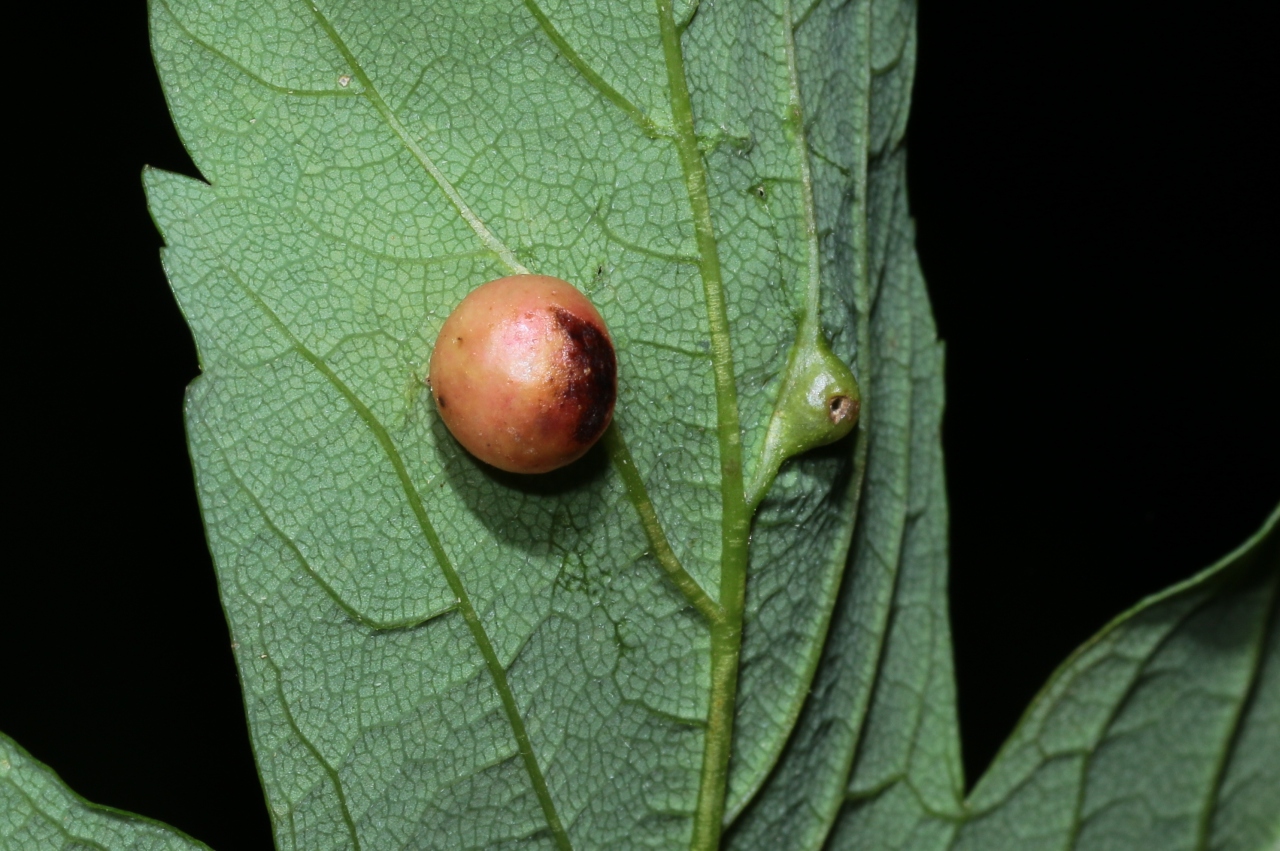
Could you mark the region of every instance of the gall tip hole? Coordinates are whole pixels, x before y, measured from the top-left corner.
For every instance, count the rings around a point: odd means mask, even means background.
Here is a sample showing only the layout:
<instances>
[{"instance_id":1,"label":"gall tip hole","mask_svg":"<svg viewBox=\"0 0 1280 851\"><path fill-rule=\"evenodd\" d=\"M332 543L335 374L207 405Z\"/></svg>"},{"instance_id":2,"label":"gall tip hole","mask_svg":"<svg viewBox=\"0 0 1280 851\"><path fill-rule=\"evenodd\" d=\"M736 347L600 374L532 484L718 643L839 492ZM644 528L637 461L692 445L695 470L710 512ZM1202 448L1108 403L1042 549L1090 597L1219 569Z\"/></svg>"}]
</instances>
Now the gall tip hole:
<instances>
[{"instance_id":1,"label":"gall tip hole","mask_svg":"<svg viewBox=\"0 0 1280 851\"><path fill-rule=\"evenodd\" d=\"M857 416L860 405L847 395L840 394L829 398L829 419L835 425L839 425Z\"/></svg>"}]
</instances>

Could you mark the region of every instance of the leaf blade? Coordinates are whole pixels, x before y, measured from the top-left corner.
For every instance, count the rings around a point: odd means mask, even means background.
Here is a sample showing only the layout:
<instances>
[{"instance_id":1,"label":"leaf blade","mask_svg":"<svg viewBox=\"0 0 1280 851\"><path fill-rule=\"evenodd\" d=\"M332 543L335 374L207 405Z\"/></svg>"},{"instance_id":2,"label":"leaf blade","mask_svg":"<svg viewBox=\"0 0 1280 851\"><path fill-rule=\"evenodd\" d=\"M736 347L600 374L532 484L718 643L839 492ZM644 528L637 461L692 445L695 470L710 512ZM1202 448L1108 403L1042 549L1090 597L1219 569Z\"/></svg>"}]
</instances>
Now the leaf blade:
<instances>
[{"instance_id":1,"label":"leaf blade","mask_svg":"<svg viewBox=\"0 0 1280 851\"><path fill-rule=\"evenodd\" d=\"M668 38L634 42L639 63L676 44L689 56L690 99L670 115L683 121L682 145L663 137L664 111L627 75L597 70L575 6L476 4L473 20L448 21L446 4L415 4L383 17L353 2L295 15L296 5L232 5L222 21L203 4L155 0L152 25L172 110L209 185L149 174L153 210L166 238L166 267L199 343L205 372L188 397L189 432L225 604L237 639L258 757L282 846L397 842L602 844L636 836L670 845L687 829L707 714L707 627L669 594L626 502L637 498L589 458L583 475L532 486L477 468L435 424L418 379L438 318L472 283L527 264L571 278L594 266L593 292L636 370L625 384L617 421L633 435L635 474L672 546L669 556L713 596L721 588L743 472L725 445L759 446L798 321L793 306L822 318L836 353L868 370L872 336L849 333L871 310L868 263L902 248L901 158L885 157L883 178L865 182L869 151L890 151L901 137L910 72L911 3L876 7L887 36L871 31L872 4L856 3L842 35L863 45L859 68L885 72L885 96L850 147L837 118L794 131L798 67L839 75L840 40L803 42L804 63L795 63L788 7L712 7L663 19ZM784 752L824 644L860 484L860 448L848 444L792 462L757 528L757 558L748 567L762 602L746 642L730 790L740 808ZM492 760L450 761L422 717L444 725L449 704ZM490 784L512 813L500 830L453 798L458 773L478 790ZM700 299L694 267L719 250L735 286ZM860 725L852 724L831 771L813 775L834 804ZM880 482L901 524L906 511L900 463ZM759 386L765 391L743 395L742 433L725 413L729 391ZM387 827L384 810L394 799L416 815ZM277 28L289 32L275 54L254 40ZM862 99L873 82L855 74L841 89ZM434 654L431 677L410 674L418 653ZM635 24L622 13L592 20L607 30ZM801 13L813 33L827 11L816 4ZM581 727L611 733L570 748ZM711 176L688 193L690 162ZM865 669L852 704L865 703L871 677ZM519 756L533 791L507 771ZM566 115L599 132L568 132ZM720 129L694 141L692 122ZM655 769L629 773L638 752ZM402 784L412 764L436 766ZM874 664L875 634L859 664ZM906 400L886 393L883 413ZM849 216L851 186L863 208ZM502 745L502 715L515 742Z\"/></svg>"},{"instance_id":2,"label":"leaf blade","mask_svg":"<svg viewBox=\"0 0 1280 851\"><path fill-rule=\"evenodd\" d=\"M167 264L180 300L191 319L200 340L206 375L197 384L188 407L194 457L200 472L208 517L211 499L245 502L268 508L278 516L257 516L246 507L241 513L248 518L244 523L256 531L247 538L267 534L271 528L286 531L283 537L294 546L283 549L294 551L285 556L312 555L320 548L313 543L310 547L296 546L308 542L297 531L286 527L280 518L288 519L298 512L289 510L296 495L287 491L272 491L268 484L266 492L251 495L258 498L245 500L240 485L247 482L261 487L264 467L270 475L273 465L259 462L264 456L270 457L266 446L251 447L246 453L246 434L253 440L255 424L261 426L264 410L270 410L272 405L262 405L272 381L259 381L254 370L261 372L278 360L284 350L305 348L312 356L300 357L311 368L302 372L310 374L310 378L294 369L292 382L310 382L311 389L306 388L300 397L285 400L283 405L273 403L293 418L283 425L304 425L293 420L303 420L309 426L346 406L360 415L353 417L350 413L344 415L351 425L332 424L327 430L336 434L334 444L350 446L351 441L362 440L368 445L368 437L361 437L361 426L376 433L380 425L384 436L378 441L386 451L388 440L396 445L391 449L404 452L406 439L413 440L416 427L421 435L421 425L411 421L418 416L411 409L408 416L403 415L403 404L397 406L397 397L405 395L401 388L369 386L368 376L357 373L355 384L345 378L351 370L343 370L348 365L333 363L332 352L349 340L361 341L373 336L357 325L333 339L320 334L321 343L312 343L299 332L314 332L314 325L299 310L297 295L291 296L290 291L263 280L261 272L245 262L255 258L244 251L228 250L228 247L248 244L260 256L280 256L280 252L270 250L270 233L265 237L233 222L230 229L226 227L228 220L270 219L278 234L291 234L294 239L307 239L312 246L327 240L331 246L340 242L333 233L306 226L305 217L296 215L297 204L247 204L237 197L236 182L220 181L218 173L234 170L234 164L240 162L238 151L225 156L225 162L204 162L198 154L196 160L215 179L212 192L206 192L207 197L186 204L185 209L174 209L173 197L165 197L167 188L176 185L152 174L153 208L170 245L166 250ZM675 621L674 629L670 625L657 629L644 626L643 632L683 636L683 640L666 643L671 646L664 651L661 646L645 648L645 654L655 658L645 659L634 652L629 659L618 662L612 700L617 711L635 715L626 727L640 731L639 740L663 741L671 752L679 753L682 746L669 747L671 737L690 737L686 732L697 725L692 723L701 713L697 707L706 697L689 691L688 688L656 690L650 685L655 680L652 670L658 660L664 664L672 655L681 660L678 667L689 672L686 678L692 682L705 664L697 650L705 649L705 638L688 634L693 625L677 601L659 600L657 605L645 605L645 611L636 617L627 617L626 594L618 594L620 611L611 626L608 619L594 627L596 631L603 629L607 638L622 622L630 621L628 628L634 630L637 624L650 624L655 617ZM543 587L534 597L544 606L548 597L574 592L579 598L568 607L581 611L591 598L601 594L602 583L573 563L566 571L566 563L573 558L573 553L616 549L622 556L604 560L603 564L590 565L592 570L606 567L605 584L613 580L607 574L619 570L626 574L620 581L628 583L643 596L653 593L651 586L661 585L649 564L644 569L633 568L634 562L643 558L643 547L634 534L634 524L612 523L610 525L626 530L623 535L611 534L604 537L615 539L610 547L596 535L597 543L579 547L572 542L577 535L572 530L557 530L556 537L537 544L540 551L531 555L542 563L539 584ZM539 702L546 685L537 682L537 675L531 681L526 673L531 667L523 664L527 654L540 648L554 656L562 655L558 647L563 641L538 641L539 631L550 631L554 635L556 612L545 610L533 618L518 616L492 620L494 603L510 607L511 597L504 602L501 576L480 574L480 581L489 585L481 592L486 620L506 634L499 636L497 653L501 655L501 670L508 670L514 684L527 686L521 697L525 710L535 717L537 712L529 707ZM416 606L403 603L406 594L384 595L383 600L402 607L391 612L375 608L380 601L376 588L385 583L376 577L364 577L364 587L359 584L361 576L355 575L356 585L343 588L336 581L329 583L330 590L337 592L329 596L343 616L363 626L412 628L415 615L428 631L449 620L447 600L431 598L429 593L409 595L409 604L415 597L420 601ZM308 771L341 775L345 769L340 758L344 748L355 748L359 737L349 728L345 737L342 734L343 724L334 718L327 731L328 744L321 754L321 747L308 747L307 742L319 734L302 730L303 725L288 717L304 702L304 696L271 686L272 675L286 683L292 679L288 669L264 672L250 680L246 668L245 656L240 663L249 690L274 699L274 710L263 714L263 730L268 731L270 724L266 723L266 716L274 713L277 717L273 724L284 729L294 728L293 748L311 755L311 762L320 765ZM263 664L281 657L296 665L296 659L291 660L289 643L282 643L278 637L261 633L262 619L253 609L267 601L252 598L251 594L239 594L238 600L234 583L228 581L226 562L250 558L242 545L238 550L232 536L223 536L223 527L210 521L210 536L214 543L215 555L220 555L224 600L242 646L258 645L256 654ZM260 315L276 312L282 322L267 322L265 329L257 334L261 341L246 346L244 340L225 340L226 317L212 317L212 321L200 322L211 304L217 304L218 298L199 293L202 283L221 277L229 284L238 283L242 301L254 303ZM454 458L453 467L442 472L445 483L460 479L458 490L495 498L497 504L505 504L513 510L508 516L525 517L547 516L544 508L533 504L538 500L533 493L522 494L512 481L495 481L464 458ZM425 511L440 511L448 520L450 538L455 541L477 540L492 542L498 532L497 544L503 547L502 529L485 528L486 519L463 506L451 505L448 498L442 499L438 491L414 482L424 494ZM323 837L307 834L300 840L293 826L284 822L293 820L299 796L307 796L307 788L290 793L285 782L290 771L263 771L269 795L276 805L274 807L278 835L283 843L298 841L304 846L311 842L323 842ZM327 402L313 403L307 409L308 417L297 418L287 413L317 396L315 374L339 376L351 390L349 393L329 394ZM560 506L548 512L554 517L556 512L575 505L590 515L593 508L608 504L609 511L616 511L619 503L616 488L608 493L608 499L602 500L580 492L569 493L558 500ZM544 753L557 749L553 739L562 739L575 728L575 723L553 723L556 713L554 708L546 713L546 720L534 724L530 736L544 734L552 739L541 744ZM364 252L368 265L404 266L403 261L436 260L436 257L464 257L464 253L454 252L434 257L396 257L398 245L388 245L390 251ZM615 820L609 809L579 792L574 793L580 825L590 817L604 823ZM198 99L203 74L211 67L209 62L203 62L197 73L176 85L171 81L171 91L176 92L195 92ZM429 428L423 437L430 455L437 455L436 446L449 449L448 438L443 438L438 429ZM270 739L269 731L256 739L260 765L273 759L275 744ZM395 343L426 334L416 330L409 334L380 334L392 342L391 351L382 362L396 359ZM337 502L323 506L316 516L332 518L336 514L340 517L346 511L339 493ZM402 568L383 575L403 588L406 580L413 581L414 571ZM165 49L178 43L178 48L190 49L192 40L183 43L182 32L167 44L159 38L162 68L165 67ZM353 817L340 819L332 812L327 818L333 824L354 821L362 829L370 821L359 811ZM526 826L507 838L514 839L521 835L536 845L540 840L536 827ZM364 461L347 470L349 480L379 466ZM665 786L674 795L680 792L680 783L635 782L634 787ZM529 552L520 553L521 546L513 547L510 539L505 541L505 550L522 561L530 560ZM318 598L311 605L317 606L312 617L315 622L338 616L336 612L321 614L323 606ZM252 392L242 392L241 411L228 419L228 412L234 414L237 381L242 388ZM572 768L561 772L560 788L555 793L563 794L565 778L573 778L583 772ZM311 187L316 183L304 175L303 205L311 203ZM459 817L474 818L463 806L446 816L435 815L456 821ZM294 569L301 574L320 575L323 571L295 562ZM604 485L597 475L588 476L588 487L598 494ZM333 702L339 695L312 694L310 703ZM329 557L329 563L339 568L332 571L341 578L341 566L354 560ZM301 447L308 436L304 428L289 444ZM589 753L565 757L570 762L591 762ZM670 812L680 808L666 803L665 797L656 804L657 809ZM236 349L255 351L255 358L246 363ZM207 211L238 206L230 217ZM358 676L358 671L342 674L343 666L334 666L333 676ZM204 139L205 160L217 147ZM243 320L230 325L235 333L244 335ZM267 92L278 100L292 96L286 91ZM279 576L273 589L278 594L288 576ZM620 788L624 785L621 779L632 775L629 771L616 772ZM392 528L403 527L404 523L386 522L375 525ZM288 603L278 599L275 601L281 612L288 612ZM658 766L659 775L668 770L660 765L660 760L650 758L649 763ZM277 278L291 271L286 264L274 273ZM358 124L358 119L348 112L344 124ZM585 646L595 646L591 629L585 638ZM696 766L696 753L690 753L685 765ZM580 519L581 527L592 530L597 524ZM447 837L439 831L431 841L447 842ZM478 569L474 560L468 565L464 554L463 569ZM292 619L287 614L273 618L278 624ZM206 438L209 433L221 433L218 440L210 442ZM276 475L283 478L291 471L277 467ZM169 59L170 71L177 65L181 69L182 61ZM545 525L545 520L526 524L530 529ZM365 640L376 643L375 632L366 633ZM289 161L277 154L260 159ZM218 135L231 136L227 133L211 133L213 143L219 142ZM586 809L595 807L603 812L583 815ZM217 197L221 189L231 189L228 197ZM679 817L666 817L678 829ZM669 833L672 828L661 826L658 835ZM249 80L240 84L249 88L259 81ZM180 103L176 109L181 124L183 116ZM306 284L305 276L294 276L298 283ZM253 311L242 311L234 315L251 316ZM413 403L420 403L421 392L418 390ZM220 463L228 460L238 463L239 469L232 469L235 464ZM619 646L625 643L625 639L613 636ZM683 658L693 655L692 664L686 664ZM315 713L315 705L300 708ZM312 648L312 651L292 651L319 653L323 648ZM331 379L328 381L336 389L340 382ZM259 282L251 286L243 285L246 280ZM460 531L458 525L469 526L469 531ZM577 711L587 717L598 713ZM393 307L404 308L388 298ZM246 186L245 180L238 181L241 189ZM502 518L501 511L489 519ZM520 539L519 543L527 546L531 542ZM265 244L257 250L254 241ZM259 91L248 96L251 98L263 94ZM610 758L616 763L621 753ZM465 280L475 280L472 276L461 276ZM406 494L412 489L407 485L403 488ZM374 493L387 488L371 488ZM654 731L650 727L662 727L662 731ZM417 266L424 269L433 269L434 266ZM247 323L252 326L261 316ZM186 186L190 192L199 187ZM280 125L288 130L288 121ZM308 287L294 287L295 292ZM288 556L281 563L290 564ZM587 687L598 687L587 681ZM392 450L383 453L392 457ZM258 481L249 481L256 474ZM228 286L228 292L238 287ZM393 429L389 423L401 426ZM279 433L281 424L274 426ZM270 576L271 570L261 572ZM606 825L610 831L617 827ZM392 364L402 371L400 364ZM208 81L203 86L209 91ZM297 587L290 589L296 595ZM175 198L179 192L170 193ZM321 347L328 341L328 348Z\"/></svg>"},{"instance_id":3,"label":"leaf blade","mask_svg":"<svg viewBox=\"0 0 1280 851\"><path fill-rule=\"evenodd\" d=\"M1276 608L1280 576L1279 510L1248 543L1199 575L1136 605L1080 648L1051 678L959 813L934 811L904 781L862 790L854 785L842 816L835 847L903 848L926 847L965 849L1097 849L1124 846L1181 849L1228 847L1260 851L1280 837L1280 821L1274 810L1280 778L1273 766L1280 750L1275 733Z\"/></svg>"},{"instance_id":4,"label":"leaf blade","mask_svg":"<svg viewBox=\"0 0 1280 851\"><path fill-rule=\"evenodd\" d=\"M53 771L39 762L4 734L0 734L0 844L7 848L88 848L111 851L208 851L208 847L167 825L115 809L89 803L67 787Z\"/></svg>"}]
</instances>

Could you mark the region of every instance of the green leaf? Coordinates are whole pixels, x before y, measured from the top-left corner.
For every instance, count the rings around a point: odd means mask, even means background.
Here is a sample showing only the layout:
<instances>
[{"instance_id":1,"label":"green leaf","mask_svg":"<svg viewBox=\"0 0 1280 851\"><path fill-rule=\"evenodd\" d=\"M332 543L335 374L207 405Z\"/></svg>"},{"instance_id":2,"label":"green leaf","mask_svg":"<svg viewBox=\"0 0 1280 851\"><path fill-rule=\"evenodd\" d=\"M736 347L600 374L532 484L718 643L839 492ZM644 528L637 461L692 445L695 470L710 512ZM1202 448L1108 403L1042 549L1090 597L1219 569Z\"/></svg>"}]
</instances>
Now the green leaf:
<instances>
[{"instance_id":1,"label":"green leaf","mask_svg":"<svg viewBox=\"0 0 1280 851\"><path fill-rule=\"evenodd\" d=\"M304 4L152 2L153 44L173 115L205 182L151 171L145 177L171 283L196 337L204 372L188 394L188 427L207 529L237 650L256 753L281 847L488 847L506 842L543 846L714 844L726 798L731 819L765 789L809 694L845 569L868 435L789 459L784 455L827 441L807 424L780 443L765 440L771 423L794 423L808 385L787 370L820 362L868 374L872 277L902 285L901 162L894 155L906 114L912 5L878 4L884 32L872 39L870 5L793 10L789 4L503 3ZM494 473L460 451L437 420L422 382L434 335L452 306L479 282L524 269L564 277L587 291L610 324L622 366L617 426L606 445L569 470L534 480ZM877 653L868 646L849 675L867 678ZM833 802L844 779L829 773L823 781Z\"/></svg>"},{"instance_id":2,"label":"green leaf","mask_svg":"<svg viewBox=\"0 0 1280 851\"><path fill-rule=\"evenodd\" d=\"M203 373L188 393L187 424L206 526L233 637L258 762L280 848L696 847L769 848L969 848L1258 847L1277 830L1265 804L1276 788L1274 662L1275 545L1258 538L1249 551L1121 619L1062 669L971 798L963 800L946 601L946 506L939 439L942 357L914 250L901 146L914 67L914 3L884 0L843 3L487 2L151 2L153 43L172 113L206 182L153 171L145 177L169 276L199 346ZM611 326L622 378L615 426L582 463L530 479L492 471L461 451L441 425L422 383L435 334L453 305L482 281L525 270L561 276L587 291ZM865 418L843 441L810 404L814 387L863 400Z\"/></svg>"},{"instance_id":3,"label":"green leaf","mask_svg":"<svg viewBox=\"0 0 1280 851\"><path fill-rule=\"evenodd\" d=\"M1127 611L1081 648L1050 679L961 810L938 797L938 762L928 756L951 741L945 729L911 720L949 695L950 686L899 691L888 686L895 678L889 669L878 687L867 742L886 744L862 751L832 847L867 849L1029 849L1222 849L1264 851L1280 840L1280 643L1276 605L1280 582L1280 509L1249 542L1215 566Z\"/></svg>"},{"instance_id":4,"label":"green leaf","mask_svg":"<svg viewBox=\"0 0 1280 851\"><path fill-rule=\"evenodd\" d=\"M98 851L197 851L208 847L175 829L132 814L86 802L67 787L52 770L37 761L5 735L0 734L0 847L7 849L94 849Z\"/></svg>"},{"instance_id":5,"label":"green leaf","mask_svg":"<svg viewBox=\"0 0 1280 851\"><path fill-rule=\"evenodd\" d=\"M939 433L942 408L942 356L914 249L914 230L907 211L904 153L899 147L905 126L904 113L914 70L914 15L870 17L870 8L853 8L862 18L851 26L845 9L823 14L817 32L835 32L847 25L852 57L865 57L860 71L870 81L853 112L873 117L858 132L870 135L870 156L864 192L872 199L866 225L871 276L867 315L871 345L863 383L868 441L865 481L857 528L833 624L811 693L785 753L764 790L734 828L732 848L819 848L839 813L856 748L888 747L892 742L862 734L872 688L880 671L887 669L896 689L910 689L932 680L946 689L936 700L914 706L908 728L924 713L940 733L936 748L927 755L942 779L938 793L951 807L962 791L945 601L946 553L946 504Z\"/></svg>"}]
</instances>

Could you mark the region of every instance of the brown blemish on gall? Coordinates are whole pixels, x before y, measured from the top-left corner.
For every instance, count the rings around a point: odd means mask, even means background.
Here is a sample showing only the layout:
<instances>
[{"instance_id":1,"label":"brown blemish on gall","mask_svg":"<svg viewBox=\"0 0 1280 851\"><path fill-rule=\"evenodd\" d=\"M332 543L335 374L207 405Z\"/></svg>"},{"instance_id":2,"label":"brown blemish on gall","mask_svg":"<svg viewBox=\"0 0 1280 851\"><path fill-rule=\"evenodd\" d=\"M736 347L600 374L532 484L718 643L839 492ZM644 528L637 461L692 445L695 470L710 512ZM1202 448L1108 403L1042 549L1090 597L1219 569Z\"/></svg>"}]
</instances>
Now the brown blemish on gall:
<instances>
[{"instance_id":1,"label":"brown blemish on gall","mask_svg":"<svg viewBox=\"0 0 1280 851\"><path fill-rule=\"evenodd\" d=\"M590 445L598 439L608 425L616 396L616 356L607 335L594 325L559 307L553 309L556 320L566 340L565 357L568 367L562 381L560 396L565 405L574 409L577 421L573 433L575 441Z\"/></svg>"},{"instance_id":2,"label":"brown blemish on gall","mask_svg":"<svg viewBox=\"0 0 1280 851\"><path fill-rule=\"evenodd\" d=\"M842 394L834 396L829 399L829 418L833 425L839 425L851 419L857 419L860 408L860 403L848 396Z\"/></svg>"},{"instance_id":3,"label":"brown blemish on gall","mask_svg":"<svg viewBox=\"0 0 1280 851\"><path fill-rule=\"evenodd\" d=\"M545 276L523 275L504 278L483 285L468 295L445 321L432 354L429 380L442 419L459 443L479 459L506 471L528 473L550 471L580 458L605 431L611 420L616 396L617 362L605 323L588 299L566 282Z\"/></svg>"}]
</instances>

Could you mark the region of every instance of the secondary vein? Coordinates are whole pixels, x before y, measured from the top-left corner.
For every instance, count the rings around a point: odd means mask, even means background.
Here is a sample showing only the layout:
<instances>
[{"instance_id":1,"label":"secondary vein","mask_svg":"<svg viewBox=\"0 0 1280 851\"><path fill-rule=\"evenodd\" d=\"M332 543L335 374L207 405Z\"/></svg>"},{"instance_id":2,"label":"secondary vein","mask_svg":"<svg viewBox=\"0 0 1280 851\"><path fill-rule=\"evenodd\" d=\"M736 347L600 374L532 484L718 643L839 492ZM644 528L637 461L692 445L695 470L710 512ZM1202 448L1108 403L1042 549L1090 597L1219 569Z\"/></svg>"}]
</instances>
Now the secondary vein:
<instances>
[{"instance_id":1,"label":"secondary vein","mask_svg":"<svg viewBox=\"0 0 1280 851\"><path fill-rule=\"evenodd\" d=\"M399 120L382 98L361 65L330 23L312 2L310 7L317 21L349 64L354 75L379 113L434 180L480 239L515 274L529 274L530 270L518 261L513 252L487 228ZM585 78L611 101L630 115L651 135L661 135L652 121L595 73L567 43L537 6L529 1L527 6L556 46ZM646 532L657 554L661 552L666 541L656 517L646 517L643 504L651 506L642 482L637 478L635 483L628 484L627 491L637 509ZM678 580L680 574L686 575L668 544L665 548L670 558L660 557L660 564ZM694 595L691 601L705 616L709 610ZM688 597L694 590L685 583L677 580L677 585ZM689 577L698 594L705 598L705 592ZM615 457L615 463L626 476L625 472ZM634 497L638 493L644 497L640 502Z\"/></svg>"},{"instance_id":2,"label":"secondary vein","mask_svg":"<svg viewBox=\"0 0 1280 851\"><path fill-rule=\"evenodd\" d=\"M671 547L621 432L615 421L607 430L604 437L606 448L622 479L628 496L639 516L653 555L672 582L691 605L713 625L724 620L724 611L683 567Z\"/></svg>"},{"instance_id":3,"label":"secondary vein","mask_svg":"<svg viewBox=\"0 0 1280 851\"><path fill-rule=\"evenodd\" d=\"M301 342L265 301L232 270L224 264L224 269L282 336L289 341L291 348L306 361L343 397L374 436L391 465L423 535L448 585L458 601L458 607L479 650L498 694L522 759L552 835L560 851L571 851L571 846L538 763L504 669L477 613L461 578L445 550L400 454L386 429L352 389L317 355Z\"/></svg>"},{"instance_id":4,"label":"secondary vein","mask_svg":"<svg viewBox=\"0 0 1280 851\"><path fill-rule=\"evenodd\" d=\"M484 223L465 201L457 190L385 102L361 64L329 21L312 1L307 3L315 19L351 68L352 74L360 83L364 94L396 135L432 178L451 203L488 249L492 251L509 270L516 274L529 274L530 270L518 261L514 253Z\"/></svg>"},{"instance_id":5,"label":"secondary vein","mask_svg":"<svg viewBox=\"0 0 1280 851\"><path fill-rule=\"evenodd\" d=\"M287 724L304 746L320 764L326 776L330 780L337 798L344 823L351 839L353 851L361 851L361 845L355 823L351 813L343 785L337 771L309 738L302 731L284 694L284 677L278 665L268 656L264 655L263 660L275 673L276 691L282 706Z\"/></svg>"},{"instance_id":6,"label":"secondary vein","mask_svg":"<svg viewBox=\"0 0 1280 851\"><path fill-rule=\"evenodd\" d=\"M1233 711L1229 729L1214 768L1211 782L1207 784L1204 803L1198 824L1195 851L1203 851L1208 848L1212 837L1213 819L1231 761L1234 756L1246 723L1249 710L1253 705L1260 685L1263 668L1267 661L1265 649L1269 644L1269 639L1277 627L1277 617L1280 613L1280 583L1273 580L1267 604L1263 607L1250 653L1249 674L1247 683Z\"/></svg>"},{"instance_id":7,"label":"secondary vein","mask_svg":"<svg viewBox=\"0 0 1280 851\"><path fill-rule=\"evenodd\" d=\"M662 135L664 131L642 110L608 83L599 73L595 71L567 41L534 0L524 0L524 4L556 48L584 79L604 97L632 119L648 136L655 137Z\"/></svg>"}]
</instances>

